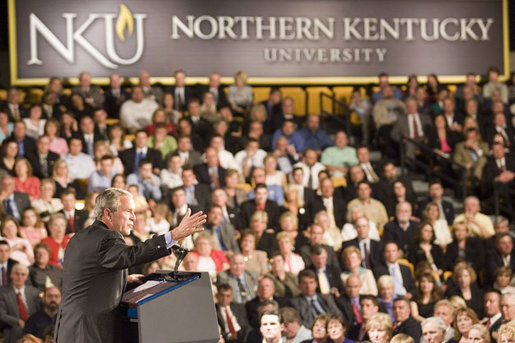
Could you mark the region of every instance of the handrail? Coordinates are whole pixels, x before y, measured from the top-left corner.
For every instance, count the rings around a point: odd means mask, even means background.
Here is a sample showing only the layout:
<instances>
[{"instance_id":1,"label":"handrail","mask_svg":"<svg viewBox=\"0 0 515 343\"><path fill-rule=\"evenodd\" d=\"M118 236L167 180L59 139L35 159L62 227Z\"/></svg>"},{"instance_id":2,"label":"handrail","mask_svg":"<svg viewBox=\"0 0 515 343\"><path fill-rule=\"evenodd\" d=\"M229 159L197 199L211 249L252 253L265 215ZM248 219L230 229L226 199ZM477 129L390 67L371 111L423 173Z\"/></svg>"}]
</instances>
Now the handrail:
<instances>
[{"instance_id":1,"label":"handrail","mask_svg":"<svg viewBox=\"0 0 515 343\"><path fill-rule=\"evenodd\" d=\"M352 141L351 133L350 110L348 106L345 102L338 99L334 95L330 95L320 91L319 97L320 95L320 115L325 117L330 116L345 125L345 131L350 141ZM324 109L324 97L330 99L331 101L332 112L329 112ZM343 118L337 114L336 107L338 105L344 110L343 112L344 118Z\"/></svg>"},{"instance_id":2,"label":"handrail","mask_svg":"<svg viewBox=\"0 0 515 343\"><path fill-rule=\"evenodd\" d=\"M402 137L400 145L401 161L401 171L403 174L407 171L406 164L407 160L405 143L409 142L419 148L422 152L433 160L435 158L439 158L452 166L452 168L457 170L458 174L458 181L447 174L433 169L433 164L427 164L419 160L415 159L412 162L419 167L424 168L427 172L428 176L435 175L442 180L452 184L462 185L461 186L460 194L462 199L466 196L467 184L465 174L466 176L466 168L449 158L444 157L438 154L424 144L416 141L408 137Z\"/></svg>"}]
</instances>

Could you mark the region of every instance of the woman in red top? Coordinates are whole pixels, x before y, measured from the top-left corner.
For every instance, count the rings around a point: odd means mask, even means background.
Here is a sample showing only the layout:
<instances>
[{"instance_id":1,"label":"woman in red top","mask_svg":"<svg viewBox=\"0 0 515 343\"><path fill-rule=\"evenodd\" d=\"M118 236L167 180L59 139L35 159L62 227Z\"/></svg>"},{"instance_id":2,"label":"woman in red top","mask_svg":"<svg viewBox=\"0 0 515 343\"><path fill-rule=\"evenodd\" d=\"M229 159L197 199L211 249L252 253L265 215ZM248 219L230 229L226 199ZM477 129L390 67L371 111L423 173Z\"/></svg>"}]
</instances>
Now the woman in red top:
<instances>
[{"instance_id":1,"label":"woman in red top","mask_svg":"<svg viewBox=\"0 0 515 343\"><path fill-rule=\"evenodd\" d=\"M51 248L49 264L54 265L62 266L64 256L64 252L69 241L71 237L65 234L66 230L67 222L63 214L55 214L51 216L48 226L50 234L50 236L41 241L46 244Z\"/></svg>"},{"instance_id":2,"label":"woman in red top","mask_svg":"<svg viewBox=\"0 0 515 343\"><path fill-rule=\"evenodd\" d=\"M220 250L216 250L213 248L214 244L213 243L211 234L207 232L203 232L198 235L195 241L194 249L193 254L197 255L198 259L198 271L208 271L211 277L216 278L216 276L220 271L225 270L229 268L229 264L224 252Z\"/></svg>"},{"instance_id":3,"label":"woman in red top","mask_svg":"<svg viewBox=\"0 0 515 343\"><path fill-rule=\"evenodd\" d=\"M32 200L38 199L40 196L40 179L36 177L32 176L32 167L29 162L26 158L17 158L14 166L15 178L14 176L15 184L15 191L20 192L27 193Z\"/></svg>"}]
</instances>

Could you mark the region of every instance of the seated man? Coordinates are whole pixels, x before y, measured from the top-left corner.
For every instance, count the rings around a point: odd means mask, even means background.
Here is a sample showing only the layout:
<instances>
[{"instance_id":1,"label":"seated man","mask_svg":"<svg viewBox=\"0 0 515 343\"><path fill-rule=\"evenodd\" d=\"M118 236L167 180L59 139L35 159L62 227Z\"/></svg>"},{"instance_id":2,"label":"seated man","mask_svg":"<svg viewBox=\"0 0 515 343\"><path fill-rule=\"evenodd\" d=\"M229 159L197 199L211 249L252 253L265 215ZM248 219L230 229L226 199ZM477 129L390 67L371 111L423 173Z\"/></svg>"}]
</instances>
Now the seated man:
<instances>
[{"instance_id":1,"label":"seated man","mask_svg":"<svg viewBox=\"0 0 515 343\"><path fill-rule=\"evenodd\" d=\"M413 338L417 343L422 335L420 326L418 322L411 316L410 301L402 297L397 297L393 302L393 314L395 322L394 323L394 330L392 336L403 333Z\"/></svg>"},{"instance_id":2,"label":"seated man","mask_svg":"<svg viewBox=\"0 0 515 343\"><path fill-rule=\"evenodd\" d=\"M468 128L465 133L465 141L457 143L453 155L453 161L467 169L466 170L466 178L475 182L482 179L482 172L487 160L487 154L489 150L489 147L487 143L481 140L480 134L476 128Z\"/></svg>"},{"instance_id":3,"label":"seated man","mask_svg":"<svg viewBox=\"0 0 515 343\"><path fill-rule=\"evenodd\" d=\"M96 168L93 158L89 155L82 152L83 147L82 144L82 140L78 137L72 136L69 142L69 153L62 158L67 162L68 168L68 175L70 179L89 179L91 175L95 172Z\"/></svg>"},{"instance_id":4,"label":"seated man","mask_svg":"<svg viewBox=\"0 0 515 343\"><path fill-rule=\"evenodd\" d=\"M485 239L490 238L495 232L492 221L491 221L490 217L480 212L480 203L478 198L474 196L469 196L465 199L464 206L464 213L460 214L454 219L454 223L465 222L467 227L472 235Z\"/></svg>"},{"instance_id":5,"label":"seated man","mask_svg":"<svg viewBox=\"0 0 515 343\"><path fill-rule=\"evenodd\" d=\"M243 177L245 178L249 177L252 170L256 167L264 167L263 161L267 154L264 150L259 148L259 141L255 139L248 139L244 150L239 151L235 156L235 160L241 167Z\"/></svg>"},{"instance_id":6,"label":"seated man","mask_svg":"<svg viewBox=\"0 0 515 343\"><path fill-rule=\"evenodd\" d=\"M300 319L297 313L294 308L288 307L284 307L280 309L280 313L282 317L282 321L284 325L284 336L286 337L286 341L295 343L310 340L313 338L310 330L300 323Z\"/></svg>"},{"instance_id":7,"label":"seated man","mask_svg":"<svg viewBox=\"0 0 515 343\"><path fill-rule=\"evenodd\" d=\"M357 191L359 197L347 203L347 212L351 208L356 205L361 205L365 214L367 218L375 223L379 232L382 233L384 225L388 222L388 217L385 206L379 201L371 197L372 189L370 185L365 180L359 183Z\"/></svg>"},{"instance_id":8,"label":"seated man","mask_svg":"<svg viewBox=\"0 0 515 343\"><path fill-rule=\"evenodd\" d=\"M114 160L111 155L105 155L101 158L100 165L100 169L95 171L90 177L88 185L88 193L97 192L99 193L110 187L111 187L111 182L113 178L117 173L113 170Z\"/></svg>"},{"instance_id":9,"label":"seated man","mask_svg":"<svg viewBox=\"0 0 515 343\"><path fill-rule=\"evenodd\" d=\"M406 257L409 250L416 242L416 235L418 223L412 220L411 221L412 213L411 203L407 202L402 202L396 205L396 212L395 219L386 224L384 229L383 240L386 241L395 241L405 255Z\"/></svg>"},{"instance_id":10,"label":"seated man","mask_svg":"<svg viewBox=\"0 0 515 343\"><path fill-rule=\"evenodd\" d=\"M370 295L361 295L359 300L360 302L360 312L361 322L354 325L347 331L346 337L352 340L361 342L368 341L368 334L365 328L368 320L375 314L379 312L379 304L376 296Z\"/></svg>"},{"instance_id":11,"label":"seated man","mask_svg":"<svg viewBox=\"0 0 515 343\"><path fill-rule=\"evenodd\" d=\"M298 131L303 138L305 143L305 147L315 150L319 155L325 149L331 146L334 144L332 140L326 131L320 128L320 116L318 115L311 114L307 116L306 125Z\"/></svg>"},{"instance_id":12,"label":"seated man","mask_svg":"<svg viewBox=\"0 0 515 343\"><path fill-rule=\"evenodd\" d=\"M141 86L136 86L132 88L131 98L123 103L120 109L120 117L123 127L127 128L130 132L134 132L145 127L150 124L153 112L158 109L159 106L156 101L144 97L144 93Z\"/></svg>"},{"instance_id":13,"label":"seated man","mask_svg":"<svg viewBox=\"0 0 515 343\"><path fill-rule=\"evenodd\" d=\"M400 257L400 251L397 243L391 241L386 243L385 242L384 255L385 264L377 267L375 271L376 278L382 275L389 275L393 277L395 285L394 292L397 296L403 296L407 299L411 299L415 295L416 289L415 281L413 279L410 268L399 263L398 261Z\"/></svg>"},{"instance_id":14,"label":"seated man","mask_svg":"<svg viewBox=\"0 0 515 343\"><path fill-rule=\"evenodd\" d=\"M268 215L268 219L267 228L272 228L277 231L279 230L279 207L276 202L272 200L268 200L268 191L267 186L263 183L257 183L254 189L255 198L247 201L242 204L241 209L241 228L249 228L250 220L255 211L265 211Z\"/></svg>"},{"instance_id":15,"label":"seated man","mask_svg":"<svg viewBox=\"0 0 515 343\"><path fill-rule=\"evenodd\" d=\"M152 162L147 159L140 159L139 164L138 173L133 173L127 176L127 185L138 185L140 195L145 197L147 201L152 199L156 201L160 200L162 196L161 189L161 182L160 178L152 173Z\"/></svg>"},{"instance_id":16,"label":"seated man","mask_svg":"<svg viewBox=\"0 0 515 343\"><path fill-rule=\"evenodd\" d=\"M268 199L275 202L280 206L284 203L284 192L282 186L275 184L270 185L266 185L267 189L268 193ZM263 167L255 167L252 172L251 184L255 184L256 185L261 183L266 184L266 175L265 171ZM254 194L254 190L251 190L248 194L248 198L252 200L255 196Z\"/></svg>"},{"instance_id":17,"label":"seated man","mask_svg":"<svg viewBox=\"0 0 515 343\"><path fill-rule=\"evenodd\" d=\"M302 293L298 296L290 299L291 304L297 311L303 325L307 327L311 327L316 317L321 314L327 313L341 315L341 313L331 295L323 295L317 292L318 284L316 274L311 270L306 269L300 272L298 276L299 280L299 287Z\"/></svg>"},{"instance_id":18,"label":"seated man","mask_svg":"<svg viewBox=\"0 0 515 343\"><path fill-rule=\"evenodd\" d=\"M320 171L325 170L325 167L322 163L318 162L318 158L317 154L314 150L310 149L306 149L304 153L304 157L301 162L294 165L294 168L299 167L303 168L304 181L303 179L304 187L310 188L314 190L318 189L318 176Z\"/></svg>"},{"instance_id":19,"label":"seated man","mask_svg":"<svg viewBox=\"0 0 515 343\"><path fill-rule=\"evenodd\" d=\"M446 325L443 320L438 317L431 317L426 319L421 323L421 327L424 341L430 343L440 343L447 342Z\"/></svg>"},{"instance_id":20,"label":"seated man","mask_svg":"<svg viewBox=\"0 0 515 343\"><path fill-rule=\"evenodd\" d=\"M223 271L220 272L217 277L217 285L226 284L230 285L235 296L235 302L242 304L244 304L252 299L256 296L258 281L258 275L253 272L245 270L245 264L243 254L236 253L229 259L230 266L229 270Z\"/></svg>"},{"instance_id":21,"label":"seated man","mask_svg":"<svg viewBox=\"0 0 515 343\"><path fill-rule=\"evenodd\" d=\"M343 177L347 174L348 168L358 164L358 160L356 156L356 149L352 147L348 146L348 139L347 134L343 131L338 131L335 136L335 146L327 147L322 153L320 162L330 171L332 176L337 177Z\"/></svg>"},{"instance_id":22,"label":"seated man","mask_svg":"<svg viewBox=\"0 0 515 343\"><path fill-rule=\"evenodd\" d=\"M340 276L341 270L336 266L326 264L328 261L328 252L320 245L312 245L310 254L311 264L309 269L316 273L318 284L317 292L326 295L333 295L337 298L343 291L343 285Z\"/></svg>"},{"instance_id":23,"label":"seated man","mask_svg":"<svg viewBox=\"0 0 515 343\"><path fill-rule=\"evenodd\" d=\"M247 315L244 306L233 301L234 300L233 291L230 285L222 284L217 287L218 291L216 297L218 301L216 305L216 309L218 322L222 330L222 335L226 342L245 342L249 331L250 326L247 319Z\"/></svg>"},{"instance_id":24,"label":"seated man","mask_svg":"<svg viewBox=\"0 0 515 343\"><path fill-rule=\"evenodd\" d=\"M25 334L31 334L39 338L43 338L44 332L54 327L61 300L61 292L59 288L55 286L50 286L44 290L42 298L42 310L31 315L26 322L23 332Z\"/></svg>"},{"instance_id":25,"label":"seated man","mask_svg":"<svg viewBox=\"0 0 515 343\"><path fill-rule=\"evenodd\" d=\"M275 150L277 141L279 137L283 136L287 138L289 145L294 145L296 153L300 153L304 152L305 148L305 144L302 136L299 132L295 130L296 126L293 120L285 120L280 129L278 129L274 132L272 140L272 149Z\"/></svg>"},{"instance_id":26,"label":"seated man","mask_svg":"<svg viewBox=\"0 0 515 343\"><path fill-rule=\"evenodd\" d=\"M486 260L487 282L492 285L495 280L496 272L497 268L502 266L506 266L511 268L511 270L515 270L515 251L513 247L513 240L509 233L501 233L496 235L495 240L495 250L492 251L487 255Z\"/></svg>"},{"instance_id":27,"label":"seated man","mask_svg":"<svg viewBox=\"0 0 515 343\"><path fill-rule=\"evenodd\" d=\"M198 207L203 211L207 211L210 205L211 201L211 190L208 185L197 182L196 176L191 168L183 168L182 175L183 187L186 192L186 196L188 205Z\"/></svg>"}]
</instances>

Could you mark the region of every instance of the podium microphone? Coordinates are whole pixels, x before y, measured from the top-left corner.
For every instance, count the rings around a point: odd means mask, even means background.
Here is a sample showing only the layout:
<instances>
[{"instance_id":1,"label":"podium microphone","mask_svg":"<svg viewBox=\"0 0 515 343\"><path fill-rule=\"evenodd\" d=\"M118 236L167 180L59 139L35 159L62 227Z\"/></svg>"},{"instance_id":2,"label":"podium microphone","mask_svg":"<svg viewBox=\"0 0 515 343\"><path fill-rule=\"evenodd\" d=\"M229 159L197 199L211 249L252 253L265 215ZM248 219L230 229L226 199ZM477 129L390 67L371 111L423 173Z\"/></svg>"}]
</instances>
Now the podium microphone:
<instances>
[{"instance_id":1,"label":"podium microphone","mask_svg":"<svg viewBox=\"0 0 515 343\"><path fill-rule=\"evenodd\" d=\"M173 274L175 279L176 278L177 278L178 269L181 263L185 257L189 252L189 250L180 246L176 244L171 247L173 252L177 259L175 265Z\"/></svg>"}]
</instances>

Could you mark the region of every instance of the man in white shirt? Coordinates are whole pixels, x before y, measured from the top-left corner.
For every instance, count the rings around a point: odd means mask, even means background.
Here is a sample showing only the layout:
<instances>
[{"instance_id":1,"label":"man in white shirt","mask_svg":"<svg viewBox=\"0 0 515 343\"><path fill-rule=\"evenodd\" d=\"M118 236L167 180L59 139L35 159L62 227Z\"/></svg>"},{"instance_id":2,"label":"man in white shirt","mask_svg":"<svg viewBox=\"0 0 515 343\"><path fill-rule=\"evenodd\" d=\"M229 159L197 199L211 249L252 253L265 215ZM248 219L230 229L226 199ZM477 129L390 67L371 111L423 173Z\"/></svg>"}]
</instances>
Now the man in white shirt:
<instances>
[{"instance_id":1,"label":"man in white shirt","mask_svg":"<svg viewBox=\"0 0 515 343\"><path fill-rule=\"evenodd\" d=\"M120 110L120 117L122 126L133 132L139 129L142 129L151 123L152 115L159 106L154 100L144 98L143 90L141 86L135 86L132 91L131 99L123 103Z\"/></svg>"},{"instance_id":2,"label":"man in white shirt","mask_svg":"<svg viewBox=\"0 0 515 343\"><path fill-rule=\"evenodd\" d=\"M156 102L159 103L161 102L163 96L163 92L160 88L156 86L152 87L150 80L150 74L146 71L141 71L139 74L139 84L142 88L144 95L145 98Z\"/></svg>"},{"instance_id":3,"label":"man in white shirt","mask_svg":"<svg viewBox=\"0 0 515 343\"><path fill-rule=\"evenodd\" d=\"M69 145L69 153L65 155L63 159L67 162L68 168L68 174L71 179L89 179L91 175L95 172L96 168L95 164L92 157L82 152L82 140L78 137L71 137Z\"/></svg>"},{"instance_id":4,"label":"man in white shirt","mask_svg":"<svg viewBox=\"0 0 515 343\"><path fill-rule=\"evenodd\" d=\"M161 180L163 185L170 189L183 185L182 174L183 162L180 155L172 155L168 162L168 169L161 169Z\"/></svg>"},{"instance_id":5,"label":"man in white shirt","mask_svg":"<svg viewBox=\"0 0 515 343\"><path fill-rule=\"evenodd\" d=\"M356 153L359 164L363 170L365 174L366 178L369 183L375 183L379 182L380 179L370 161L370 152L368 148L369 147L363 146L357 149Z\"/></svg>"},{"instance_id":6,"label":"man in white shirt","mask_svg":"<svg viewBox=\"0 0 515 343\"><path fill-rule=\"evenodd\" d=\"M303 161L298 163L293 166L296 167L301 167L303 170L304 178L303 182L305 187L312 188L310 189L317 190L318 188L318 176L319 172L326 169L324 165L317 161L318 157L317 154L314 150L310 149L305 149Z\"/></svg>"},{"instance_id":7,"label":"man in white shirt","mask_svg":"<svg viewBox=\"0 0 515 343\"><path fill-rule=\"evenodd\" d=\"M500 305L501 299L501 292L495 289L491 289L486 292L484 298L484 308L486 316L482 321L482 322L488 329L491 335L494 332L498 331L499 327L503 323Z\"/></svg>"},{"instance_id":8,"label":"man in white shirt","mask_svg":"<svg viewBox=\"0 0 515 343\"><path fill-rule=\"evenodd\" d=\"M218 153L219 160L220 166L226 169L235 169L241 172L241 166L234 158L233 154L226 150L225 149L223 136L215 135L211 137L210 143L210 147L214 148Z\"/></svg>"},{"instance_id":9,"label":"man in white shirt","mask_svg":"<svg viewBox=\"0 0 515 343\"><path fill-rule=\"evenodd\" d=\"M259 140L250 138L247 142L245 149L240 151L236 154L234 158L237 164L241 166L243 175L245 178L249 177L251 170L255 167L264 167L263 161L267 154L266 151L259 148Z\"/></svg>"}]
</instances>

